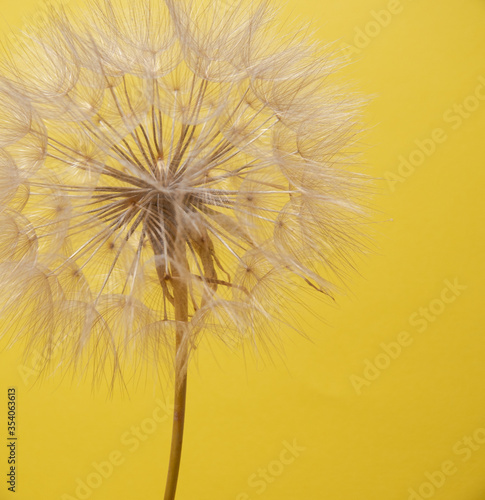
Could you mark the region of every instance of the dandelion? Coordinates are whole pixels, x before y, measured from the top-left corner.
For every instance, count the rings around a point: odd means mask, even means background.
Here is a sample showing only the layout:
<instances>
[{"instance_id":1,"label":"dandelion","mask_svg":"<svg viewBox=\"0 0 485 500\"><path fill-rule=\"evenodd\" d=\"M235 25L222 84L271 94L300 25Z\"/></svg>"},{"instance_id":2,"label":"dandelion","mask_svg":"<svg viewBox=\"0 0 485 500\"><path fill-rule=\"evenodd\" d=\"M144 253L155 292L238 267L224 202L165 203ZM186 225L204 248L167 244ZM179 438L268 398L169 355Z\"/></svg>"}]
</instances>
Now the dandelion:
<instances>
[{"instance_id":1,"label":"dandelion","mask_svg":"<svg viewBox=\"0 0 485 500\"><path fill-rule=\"evenodd\" d=\"M301 288L331 296L350 262L352 252L361 248L359 229L364 214L359 200L365 192L362 175L354 172L358 100L332 81L340 62L301 25L287 31L277 20L275 7L266 1L194 2L187 0L91 0L81 16L61 7L48 7L45 16L4 48L0 69L0 306L4 328L14 341L26 338L29 348L42 350L47 365L58 359L84 374L91 368L93 378L112 383L133 366L136 374L145 366L172 366L175 381L175 404L172 445L165 500L175 497L183 435L188 359L203 337L217 337L231 346L250 345L257 349L278 343L275 331L282 322L281 300L296 301Z\"/></svg>"}]
</instances>

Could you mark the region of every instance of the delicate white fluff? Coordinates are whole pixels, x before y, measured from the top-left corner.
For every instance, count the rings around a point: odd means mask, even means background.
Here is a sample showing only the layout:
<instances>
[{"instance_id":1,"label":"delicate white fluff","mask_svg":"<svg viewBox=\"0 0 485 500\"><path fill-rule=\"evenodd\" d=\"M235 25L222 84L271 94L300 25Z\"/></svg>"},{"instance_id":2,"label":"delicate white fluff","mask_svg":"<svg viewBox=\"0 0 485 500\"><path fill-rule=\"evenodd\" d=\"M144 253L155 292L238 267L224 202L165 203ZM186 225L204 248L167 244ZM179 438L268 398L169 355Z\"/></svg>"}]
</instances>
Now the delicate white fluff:
<instances>
[{"instance_id":1,"label":"delicate white fluff","mask_svg":"<svg viewBox=\"0 0 485 500\"><path fill-rule=\"evenodd\" d=\"M359 102L332 83L338 63L326 48L315 42L307 27L286 29L277 21L275 10L268 2L161 0L91 0L81 15L49 6L43 20L30 27L4 50L0 71L0 259L2 324L15 338L27 337L30 347L46 353L45 360L62 359L81 369L93 365L95 377L120 374L126 361L145 366L171 350L174 335L173 276L187 283L189 296L189 325L186 342L195 347L202 331L237 346L246 338L256 345L275 345L282 320L291 317L295 302L302 301L301 288L332 295L335 280L350 262L349 252L362 248L357 230L363 215L358 201L365 192L362 175L352 172L356 140L356 110ZM177 253L183 252L186 265L181 265Z\"/></svg>"}]
</instances>

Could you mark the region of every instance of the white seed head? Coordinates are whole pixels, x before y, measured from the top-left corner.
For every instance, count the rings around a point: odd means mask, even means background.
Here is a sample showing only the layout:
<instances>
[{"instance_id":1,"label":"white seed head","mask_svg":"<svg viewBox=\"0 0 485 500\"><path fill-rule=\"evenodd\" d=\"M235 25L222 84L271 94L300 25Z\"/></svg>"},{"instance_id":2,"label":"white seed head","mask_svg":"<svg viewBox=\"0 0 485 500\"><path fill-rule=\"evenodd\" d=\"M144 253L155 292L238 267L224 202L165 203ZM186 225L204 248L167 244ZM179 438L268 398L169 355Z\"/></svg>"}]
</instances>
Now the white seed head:
<instances>
[{"instance_id":1,"label":"white seed head","mask_svg":"<svg viewBox=\"0 0 485 500\"><path fill-rule=\"evenodd\" d=\"M303 302L302 288L331 296L354 251L361 249L359 229L364 214L359 201L365 193L364 176L354 172L358 99L335 84L333 75L340 64L327 47L322 47L305 26L287 28L278 22L276 9L267 1L199 2L184 0L90 0L81 14L59 7L46 7L45 15L5 48L0 64L0 305L3 327L17 339L27 337L30 348L42 351L45 361L63 360L82 371L93 365L96 378L121 374L126 363L136 361L135 366L160 365L174 340L174 280L182 280L188 289L189 311L185 342L195 348L203 332L236 347L247 340L254 346L275 346L281 326Z\"/></svg>"}]
</instances>

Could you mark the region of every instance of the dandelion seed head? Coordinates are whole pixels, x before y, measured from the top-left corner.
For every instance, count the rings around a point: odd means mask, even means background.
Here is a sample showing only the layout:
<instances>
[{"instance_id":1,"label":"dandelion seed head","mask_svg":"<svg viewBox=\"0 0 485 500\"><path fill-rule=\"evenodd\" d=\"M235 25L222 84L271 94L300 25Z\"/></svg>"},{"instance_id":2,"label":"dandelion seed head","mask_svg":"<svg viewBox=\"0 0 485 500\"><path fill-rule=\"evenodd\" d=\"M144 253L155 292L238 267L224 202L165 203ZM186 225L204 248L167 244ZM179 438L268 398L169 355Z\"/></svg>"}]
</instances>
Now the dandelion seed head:
<instances>
[{"instance_id":1,"label":"dandelion seed head","mask_svg":"<svg viewBox=\"0 0 485 500\"><path fill-rule=\"evenodd\" d=\"M89 0L82 15L61 7L47 7L45 16L4 48L0 64L0 220L3 230L0 247L2 321L15 340L26 338L31 349L58 353L58 358L85 374L90 367L95 378L113 380L130 362L137 367L164 364L173 343L178 320L174 311L174 295L181 282L187 291L188 320L184 340L193 349L203 337L216 337L235 347L246 343L256 348L278 344L276 332L285 321L281 301L296 308L302 288L331 297L352 261L352 254L362 249L359 227L365 215L360 201L365 194L364 177L355 172L359 100L334 83L333 76L340 64L329 48L320 46L307 26L283 27L271 2L196 2L188 0Z\"/></svg>"}]
</instances>

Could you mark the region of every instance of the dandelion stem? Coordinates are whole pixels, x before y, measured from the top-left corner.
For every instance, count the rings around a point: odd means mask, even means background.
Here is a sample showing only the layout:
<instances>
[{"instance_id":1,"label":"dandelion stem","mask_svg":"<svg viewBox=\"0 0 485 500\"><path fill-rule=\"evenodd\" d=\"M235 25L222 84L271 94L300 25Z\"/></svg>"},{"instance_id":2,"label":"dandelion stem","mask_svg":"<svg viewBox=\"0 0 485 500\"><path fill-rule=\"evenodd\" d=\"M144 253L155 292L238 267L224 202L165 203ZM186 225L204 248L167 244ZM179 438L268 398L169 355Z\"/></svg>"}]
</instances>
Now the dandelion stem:
<instances>
[{"instance_id":1,"label":"dandelion stem","mask_svg":"<svg viewBox=\"0 0 485 500\"><path fill-rule=\"evenodd\" d=\"M182 449L186 402L187 380L188 350L187 336L186 332L188 319L188 291L187 282L184 275L188 267L185 251L185 242L177 245L175 264L172 272L175 318L177 323L176 330L175 383L174 408L171 449L164 500L174 500L179 473Z\"/></svg>"}]
</instances>

